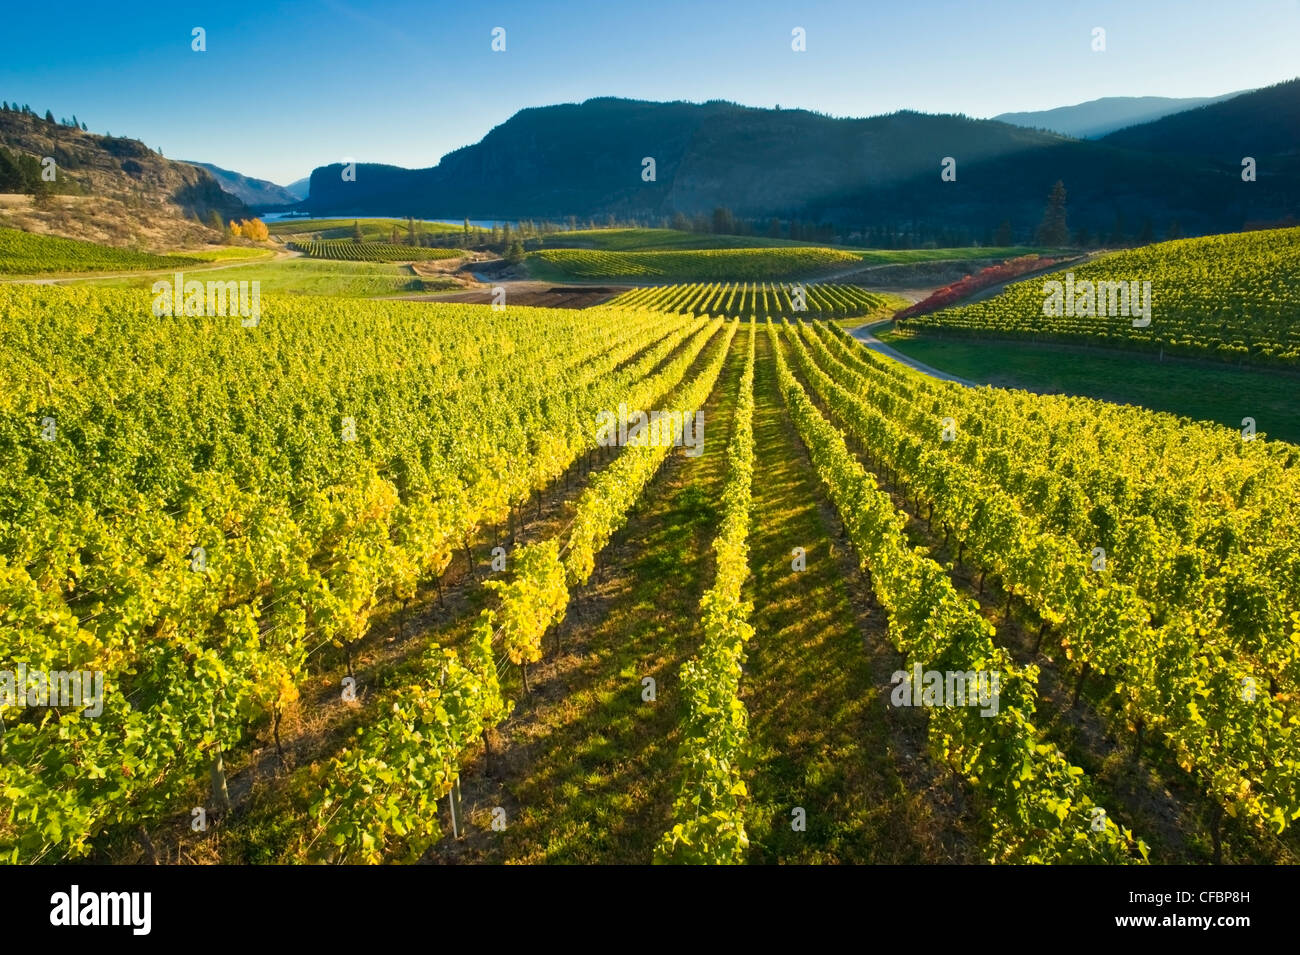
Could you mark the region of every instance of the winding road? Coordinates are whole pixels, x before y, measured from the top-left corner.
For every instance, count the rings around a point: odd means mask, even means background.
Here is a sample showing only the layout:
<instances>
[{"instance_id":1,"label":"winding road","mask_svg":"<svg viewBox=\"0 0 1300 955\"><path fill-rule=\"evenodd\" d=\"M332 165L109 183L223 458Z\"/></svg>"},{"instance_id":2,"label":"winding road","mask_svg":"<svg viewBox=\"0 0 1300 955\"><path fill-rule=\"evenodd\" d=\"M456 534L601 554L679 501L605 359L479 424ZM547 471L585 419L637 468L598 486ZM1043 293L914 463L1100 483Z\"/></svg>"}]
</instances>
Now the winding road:
<instances>
[{"instance_id":1,"label":"winding road","mask_svg":"<svg viewBox=\"0 0 1300 955\"><path fill-rule=\"evenodd\" d=\"M863 325L852 329L850 334L867 348L894 360L935 379L952 382L969 387L978 387L975 383L939 370L918 361L900 352L878 339L873 333L873 329L889 324L890 320Z\"/></svg>"}]
</instances>

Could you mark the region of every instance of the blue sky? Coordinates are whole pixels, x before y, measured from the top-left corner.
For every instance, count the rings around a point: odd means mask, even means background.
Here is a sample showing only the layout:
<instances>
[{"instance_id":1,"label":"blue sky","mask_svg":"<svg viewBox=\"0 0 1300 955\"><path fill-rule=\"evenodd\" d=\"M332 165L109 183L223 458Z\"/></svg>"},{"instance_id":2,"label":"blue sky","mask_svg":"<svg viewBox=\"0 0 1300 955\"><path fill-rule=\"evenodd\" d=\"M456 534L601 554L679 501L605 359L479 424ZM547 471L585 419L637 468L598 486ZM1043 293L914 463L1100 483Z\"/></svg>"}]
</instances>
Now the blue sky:
<instances>
[{"instance_id":1,"label":"blue sky","mask_svg":"<svg viewBox=\"0 0 1300 955\"><path fill-rule=\"evenodd\" d=\"M69 3L7 4L0 44L0 98L84 120L93 131L138 137L173 158L202 160L284 184L343 157L415 167L434 165L449 150L474 142L521 108L609 95L662 100L726 99L757 106L803 107L841 116L868 116L903 108L981 116L1066 105L1111 95L1205 96L1266 85L1300 75L1300 3L1295 0L1170 0L989 2L922 0L807 2L677 0L496 3L463 2L173 3ZM1093 53L1090 34L1097 25L1106 29L1106 52ZM191 29L206 29L207 53L191 51ZM791 51L791 29L806 29L807 52ZM506 52L491 51L491 29L506 28Z\"/></svg>"}]
</instances>

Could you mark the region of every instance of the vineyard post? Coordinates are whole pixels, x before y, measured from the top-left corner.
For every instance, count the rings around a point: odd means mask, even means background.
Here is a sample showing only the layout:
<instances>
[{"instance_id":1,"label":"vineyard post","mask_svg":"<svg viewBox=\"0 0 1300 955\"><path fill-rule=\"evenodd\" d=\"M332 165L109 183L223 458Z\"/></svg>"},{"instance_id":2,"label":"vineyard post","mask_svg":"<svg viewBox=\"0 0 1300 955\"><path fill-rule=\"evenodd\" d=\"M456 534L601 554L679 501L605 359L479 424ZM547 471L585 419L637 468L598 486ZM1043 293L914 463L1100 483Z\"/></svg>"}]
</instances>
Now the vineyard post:
<instances>
[{"instance_id":1,"label":"vineyard post","mask_svg":"<svg viewBox=\"0 0 1300 955\"><path fill-rule=\"evenodd\" d=\"M468 530L466 530L463 538L464 550L467 561L468 572L471 580L477 580L477 578L471 546L470 536Z\"/></svg>"},{"instance_id":2,"label":"vineyard post","mask_svg":"<svg viewBox=\"0 0 1300 955\"><path fill-rule=\"evenodd\" d=\"M143 848L150 865L160 865L159 860L156 850L147 830L144 825L140 825L137 830L137 837Z\"/></svg>"},{"instance_id":3,"label":"vineyard post","mask_svg":"<svg viewBox=\"0 0 1300 955\"><path fill-rule=\"evenodd\" d=\"M453 838L458 839L462 838L462 812L459 776L456 776L448 795L453 834Z\"/></svg>"},{"instance_id":4,"label":"vineyard post","mask_svg":"<svg viewBox=\"0 0 1300 955\"><path fill-rule=\"evenodd\" d=\"M228 789L221 743L219 739L215 744L215 752L210 767L210 781L212 797L220 810L225 811L230 811L232 807ZM209 715L211 726L215 734L216 726L215 709L210 705Z\"/></svg>"}]
</instances>

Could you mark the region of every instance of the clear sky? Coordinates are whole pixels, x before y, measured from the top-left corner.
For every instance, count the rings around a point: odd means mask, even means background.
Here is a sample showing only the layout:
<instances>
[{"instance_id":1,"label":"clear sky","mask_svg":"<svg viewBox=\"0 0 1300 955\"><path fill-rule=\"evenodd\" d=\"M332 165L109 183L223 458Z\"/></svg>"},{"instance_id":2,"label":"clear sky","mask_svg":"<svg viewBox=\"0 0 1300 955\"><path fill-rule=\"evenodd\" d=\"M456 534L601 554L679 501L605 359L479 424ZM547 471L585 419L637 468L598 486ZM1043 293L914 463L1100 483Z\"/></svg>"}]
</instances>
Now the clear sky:
<instances>
[{"instance_id":1,"label":"clear sky","mask_svg":"<svg viewBox=\"0 0 1300 955\"><path fill-rule=\"evenodd\" d=\"M1300 3L1295 0L963 0L848 0L711 2L702 0L599 0L595 2L394 2L122 3L68 1L57 3L6 3L0 43L0 98L85 121L91 130L138 137L170 157L205 161L283 184L307 175L313 167L347 158L416 167L433 166L447 151L476 141L521 108L609 95L658 100L724 99L757 106L801 107L841 116L868 116L904 108L987 117L1001 112L1050 108L1113 95L1206 96L1272 84L1300 74ZM205 28L207 52L191 51L193 27ZM791 30L805 29L807 52L791 51ZM1106 52L1091 50L1093 27L1106 29ZM506 51L493 53L491 30L506 29Z\"/></svg>"}]
</instances>

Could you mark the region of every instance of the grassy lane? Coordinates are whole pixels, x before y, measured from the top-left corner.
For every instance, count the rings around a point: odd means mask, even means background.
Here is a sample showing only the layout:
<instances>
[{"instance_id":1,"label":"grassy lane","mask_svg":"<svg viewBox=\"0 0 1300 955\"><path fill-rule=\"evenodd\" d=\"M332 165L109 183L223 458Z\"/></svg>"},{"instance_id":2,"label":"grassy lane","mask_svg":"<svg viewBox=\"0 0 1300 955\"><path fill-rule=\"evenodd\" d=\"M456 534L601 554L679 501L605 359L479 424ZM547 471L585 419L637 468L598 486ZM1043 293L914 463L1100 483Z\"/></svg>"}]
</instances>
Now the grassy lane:
<instances>
[{"instance_id":1,"label":"grassy lane","mask_svg":"<svg viewBox=\"0 0 1300 955\"><path fill-rule=\"evenodd\" d=\"M1131 404L1240 428L1243 416L1255 417L1259 429L1270 437L1300 443L1300 406L1294 400L1300 377L1274 369L1234 368L1210 363L1167 359L1161 363L1155 356L1100 349L1087 349L1058 344L900 335L891 331L878 331L877 337L902 353L925 364L976 383L1027 390L1039 393L1086 396L1123 404Z\"/></svg>"},{"instance_id":2,"label":"grassy lane","mask_svg":"<svg viewBox=\"0 0 1300 955\"><path fill-rule=\"evenodd\" d=\"M849 549L830 529L839 529L782 403L768 337L760 330L755 379L755 428L756 452L751 561L756 630L741 686L750 717L750 747L755 759L749 785L753 797L749 827L752 862L821 863L902 863L973 860L964 829L962 797L925 757L924 719L919 713L888 710L889 676L900 660L887 645L883 612L871 601ZM797 573L791 567L793 547L806 549L806 569ZM792 811L797 806L806 811L806 832L794 831Z\"/></svg>"},{"instance_id":3,"label":"grassy lane","mask_svg":"<svg viewBox=\"0 0 1300 955\"><path fill-rule=\"evenodd\" d=\"M678 786L679 668L700 646L698 601L713 579L711 543L719 517L725 458L747 331L741 330L704 413L704 453L694 458L675 450L644 494L630 521L603 552L594 580L576 593L559 632L560 652L548 636L544 661L529 670L534 694L496 734L491 776L464 792L472 830L465 840L440 850L440 861L546 863L649 863L658 838L672 825L671 808ZM506 830L491 831L492 810L499 805L506 813ZM656 701L644 702L642 679L655 679Z\"/></svg>"}]
</instances>

